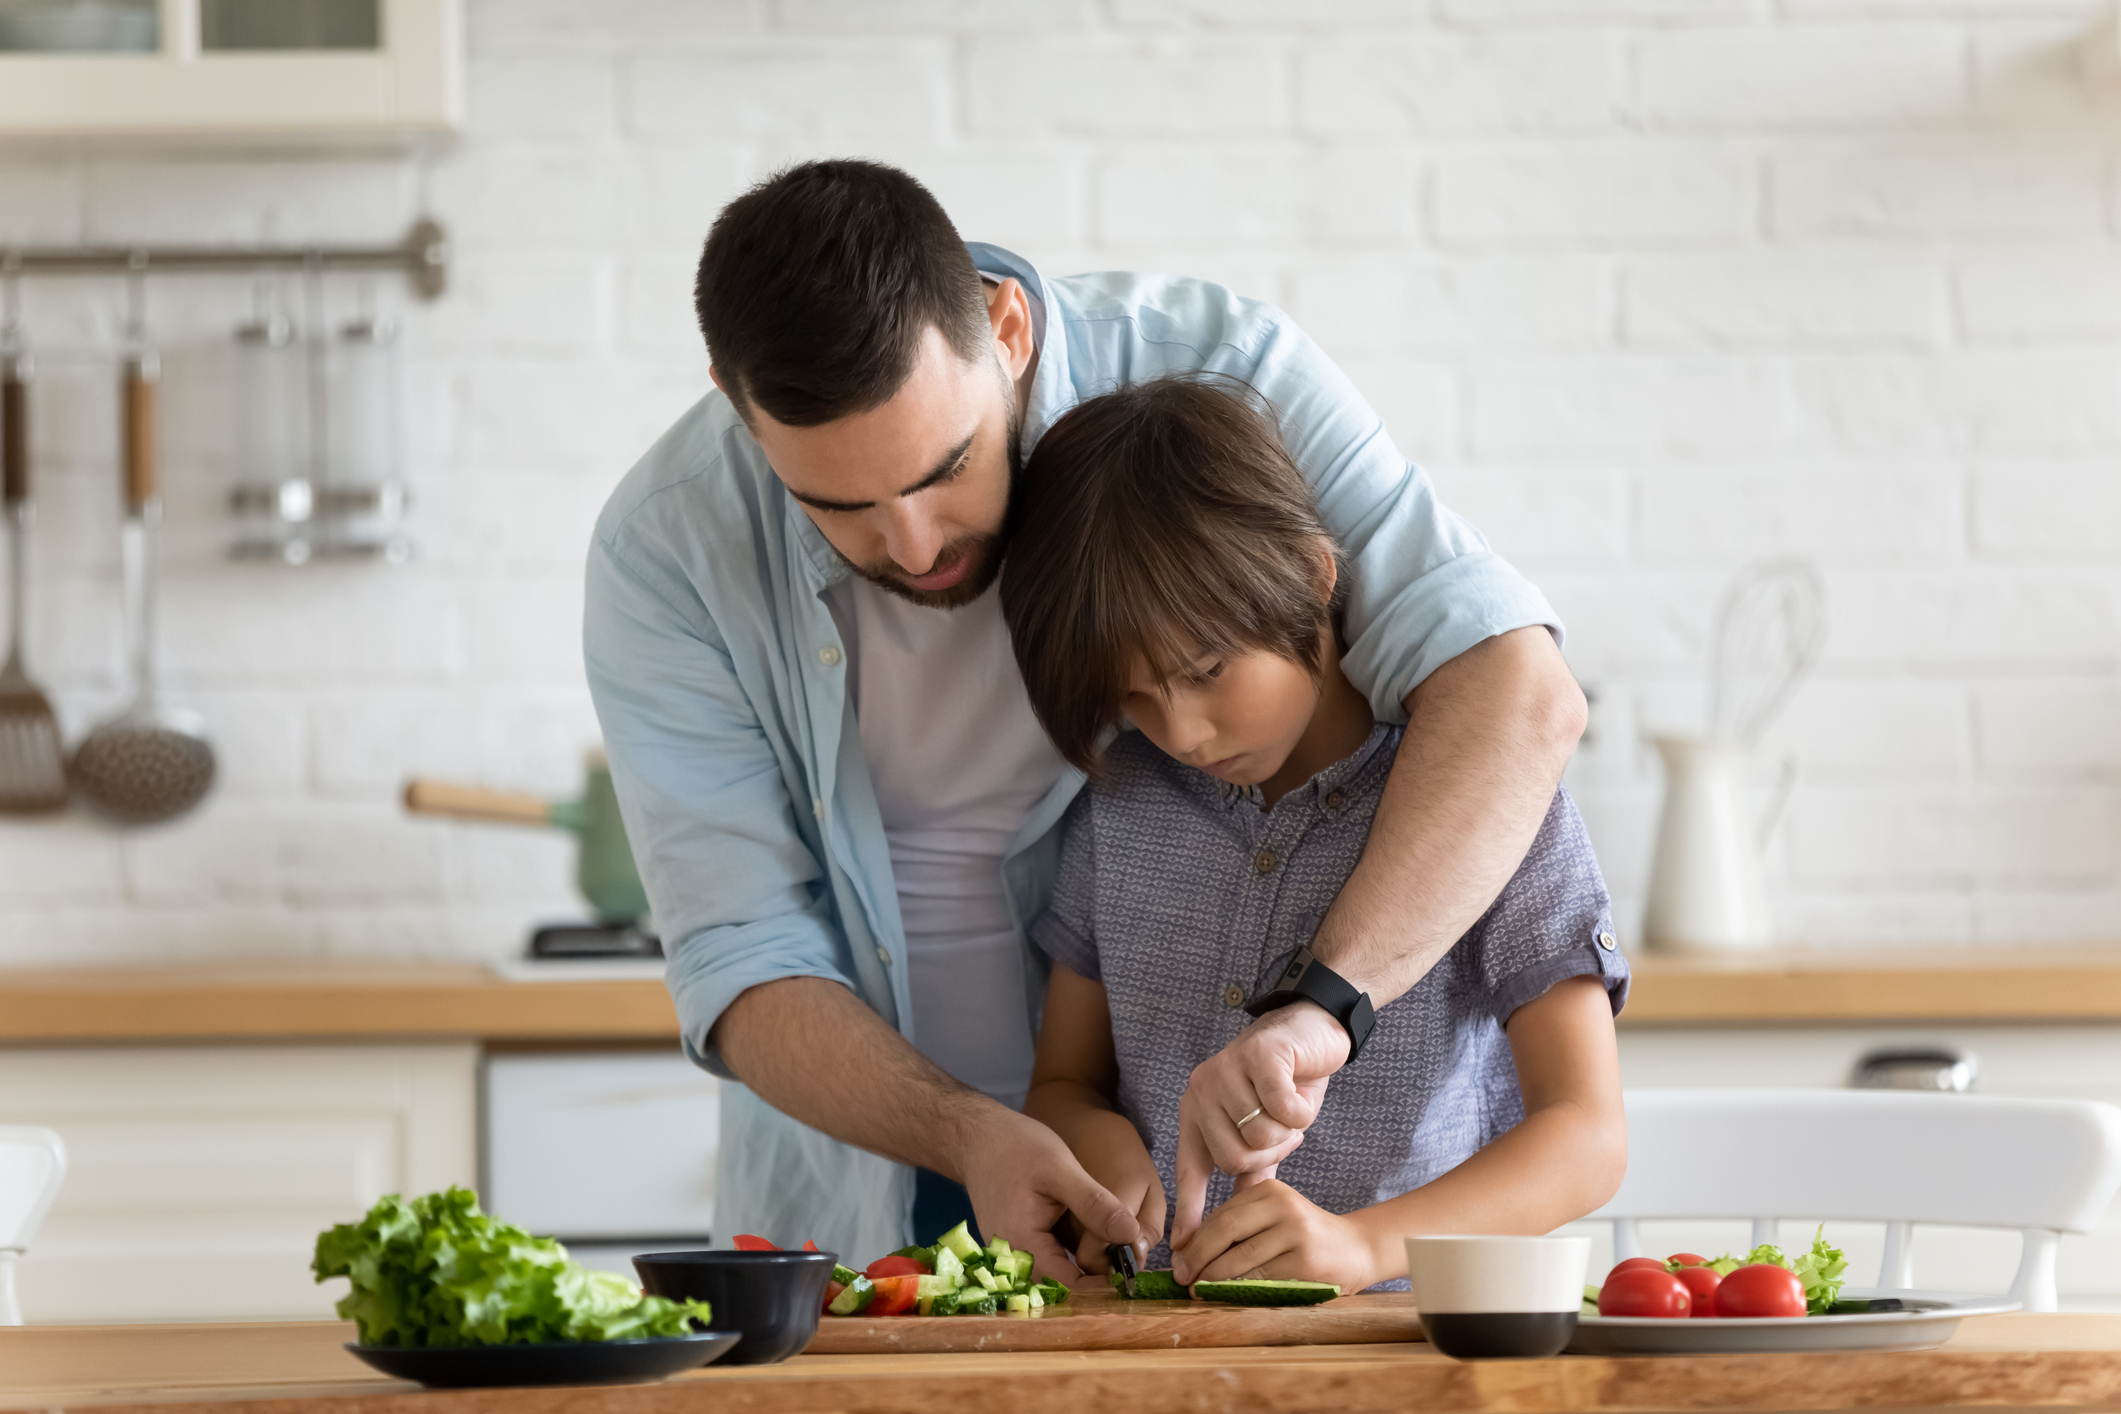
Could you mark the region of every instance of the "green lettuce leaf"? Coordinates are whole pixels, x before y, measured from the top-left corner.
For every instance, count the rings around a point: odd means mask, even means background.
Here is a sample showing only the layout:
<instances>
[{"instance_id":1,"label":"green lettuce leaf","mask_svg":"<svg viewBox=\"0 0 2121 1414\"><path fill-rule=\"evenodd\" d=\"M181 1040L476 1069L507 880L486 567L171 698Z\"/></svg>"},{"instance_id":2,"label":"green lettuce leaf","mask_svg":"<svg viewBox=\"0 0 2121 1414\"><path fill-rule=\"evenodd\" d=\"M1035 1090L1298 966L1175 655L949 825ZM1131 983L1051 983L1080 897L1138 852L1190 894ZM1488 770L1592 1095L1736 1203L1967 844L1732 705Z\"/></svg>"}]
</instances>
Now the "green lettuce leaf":
<instances>
[{"instance_id":1,"label":"green lettuce leaf","mask_svg":"<svg viewBox=\"0 0 2121 1414\"><path fill-rule=\"evenodd\" d=\"M710 1318L707 1303L645 1296L620 1275L588 1270L571 1261L558 1241L537 1237L482 1213L472 1192L457 1187L407 1201L394 1194L381 1199L359 1223L336 1225L317 1238L312 1269L318 1282L347 1276L353 1289L336 1305L340 1317L356 1321L361 1344L388 1346L451 1346L629 1339L681 1335Z\"/></svg>"}]
</instances>

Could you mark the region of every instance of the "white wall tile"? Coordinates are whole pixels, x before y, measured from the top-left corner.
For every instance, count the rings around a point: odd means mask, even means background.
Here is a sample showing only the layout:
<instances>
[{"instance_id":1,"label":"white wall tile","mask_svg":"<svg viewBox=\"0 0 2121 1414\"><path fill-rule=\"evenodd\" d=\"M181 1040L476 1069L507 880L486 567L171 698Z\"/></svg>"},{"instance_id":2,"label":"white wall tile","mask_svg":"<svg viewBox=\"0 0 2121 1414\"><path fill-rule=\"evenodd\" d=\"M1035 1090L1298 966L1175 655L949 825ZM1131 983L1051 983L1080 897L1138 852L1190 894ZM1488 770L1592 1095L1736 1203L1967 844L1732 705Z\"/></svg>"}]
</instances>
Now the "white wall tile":
<instances>
[{"instance_id":1,"label":"white wall tile","mask_svg":"<svg viewBox=\"0 0 2121 1414\"><path fill-rule=\"evenodd\" d=\"M1905 255L1745 255L1673 256L1630 262L1621 279L1621 324L1626 342L1647 345L1678 343L1730 346L1781 344L1810 347L1869 343L1931 345L1943 335L1949 320L1941 262Z\"/></svg>"},{"instance_id":2,"label":"white wall tile","mask_svg":"<svg viewBox=\"0 0 2121 1414\"><path fill-rule=\"evenodd\" d=\"M1598 247L1629 242L1651 245L1722 243L1742 240L1754 229L1758 181L1751 160L1742 152L1636 142L1621 148L1603 144L1594 150L1516 155L1484 153L1439 160L1432 197L1437 236L1455 245L1504 247L1521 244Z\"/></svg>"},{"instance_id":3,"label":"white wall tile","mask_svg":"<svg viewBox=\"0 0 2121 1414\"><path fill-rule=\"evenodd\" d=\"M1300 54L1297 82L1297 123L1305 133L1324 138L1422 137L1449 134L1576 132L1617 129L1624 117L1625 58L1617 41L1579 34L1529 37L1507 34L1498 36L1403 39L1366 36L1323 43Z\"/></svg>"},{"instance_id":4,"label":"white wall tile","mask_svg":"<svg viewBox=\"0 0 2121 1414\"><path fill-rule=\"evenodd\" d=\"M1951 122L1961 115L1967 103L1966 39L1957 28L1937 26L1833 26L1766 32L1750 29L1656 35L1639 40L1634 47L1637 100L1642 116L1653 125L1681 128L1827 128L1877 124L1916 126Z\"/></svg>"},{"instance_id":5,"label":"white wall tile","mask_svg":"<svg viewBox=\"0 0 2121 1414\"><path fill-rule=\"evenodd\" d=\"M975 41L963 55L965 121L972 134L984 138L1083 136L1147 141L1190 138L1270 137L1289 129L1289 58L1279 44L1129 39L1013 38Z\"/></svg>"}]
</instances>

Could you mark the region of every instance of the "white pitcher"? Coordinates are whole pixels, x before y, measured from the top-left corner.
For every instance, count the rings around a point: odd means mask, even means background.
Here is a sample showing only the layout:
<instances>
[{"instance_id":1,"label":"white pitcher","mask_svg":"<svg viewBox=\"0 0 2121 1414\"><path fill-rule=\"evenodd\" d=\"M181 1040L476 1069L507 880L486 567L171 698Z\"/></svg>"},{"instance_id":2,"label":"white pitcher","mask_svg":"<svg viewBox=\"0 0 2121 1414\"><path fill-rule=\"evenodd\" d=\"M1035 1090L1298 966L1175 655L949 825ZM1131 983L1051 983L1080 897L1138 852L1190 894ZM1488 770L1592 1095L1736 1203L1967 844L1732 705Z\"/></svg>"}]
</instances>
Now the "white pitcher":
<instances>
[{"instance_id":1,"label":"white pitcher","mask_svg":"<svg viewBox=\"0 0 2121 1414\"><path fill-rule=\"evenodd\" d=\"M1774 941L1773 923L1766 902L1762 858L1797 777L1795 756L1782 758L1781 773L1768 807L1756 822L1745 818L1744 787L1760 766L1761 754L1731 742L1676 736L1652 738L1664 761L1666 790L1652 867L1643 939L1652 950L1671 952L1712 952L1764 948Z\"/></svg>"}]
</instances>

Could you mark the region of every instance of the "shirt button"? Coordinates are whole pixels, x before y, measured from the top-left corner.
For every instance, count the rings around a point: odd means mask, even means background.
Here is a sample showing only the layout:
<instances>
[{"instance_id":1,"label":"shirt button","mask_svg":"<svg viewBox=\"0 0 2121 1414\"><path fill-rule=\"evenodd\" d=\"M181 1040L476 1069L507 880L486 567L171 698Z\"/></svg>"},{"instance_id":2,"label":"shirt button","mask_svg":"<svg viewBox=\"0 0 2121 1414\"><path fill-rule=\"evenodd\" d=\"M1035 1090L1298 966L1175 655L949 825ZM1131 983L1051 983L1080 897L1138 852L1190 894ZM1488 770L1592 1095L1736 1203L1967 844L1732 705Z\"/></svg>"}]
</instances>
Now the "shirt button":
<instances>
[{"instance_id":1,"label":"shirt button","mask_svg":"<svg viewBox=\"0 0 2121 1414\"><path fill-rule=\"evenodd\" d=\"M1338 811L1344 808L1346 802L1344 793L1337 789L1330 792L1326 797L1325 804L1329 810Z\"/></svg>"},{"instance_id":2,"label":"shirt button","mask_svg":"<svg viewBox=\"0 0 2121 1414\"><path fill-rule=\"evenodd\" d=\"M1275 853L1269 849L1261 849L1256 853L1253 861L1257 872L1263 875L1273 873L1278 866L1279 860Z\"/></svg>"},{"instance_id":3,"label":"shirt button","mask_svg":"<svg viewBox=\"0 0 2121 1414\"><path fill-rule=\"evenodd\" d=\"M1235 984L1231 984L1224 990L1223 999L1225 1006L1233 1009L1242 1006L1245 1000L1245 992Z\"/></svg>"},{"instance_id":4,"label":"shirt button","mask_svg":"<svg viewBox=\"0 0 2121 1414\"><path fill-rule=\"evenodd\" d=\"M878 958L882 965L888 968L892 965L892 960L888 949L882 946L878 946L875 951Z\"/></svg>"},{"instance_id":5,"label":"shirt button","mask_svg":"<svg viewBox=\"0 0 2121 1414\"><path fill-rule=\"evenodd\" d=\"M1617 942L1613 934L1608 931L1602 931L1596 935L1596 940L1599 946L1608 951L1613 951L1617 949Z\"/></svg>"},{"instance_id":6,"label":"shirt button","mask_svg":"<svg viewBox=\"0 0 2121 1414\"><path fill-rule=\"evenodd\" d=\"M818 656L821 663L828 667L836 666L841 660L841 650L836 646L828 645L819 649Z\"/></svg>"}]
</instances>

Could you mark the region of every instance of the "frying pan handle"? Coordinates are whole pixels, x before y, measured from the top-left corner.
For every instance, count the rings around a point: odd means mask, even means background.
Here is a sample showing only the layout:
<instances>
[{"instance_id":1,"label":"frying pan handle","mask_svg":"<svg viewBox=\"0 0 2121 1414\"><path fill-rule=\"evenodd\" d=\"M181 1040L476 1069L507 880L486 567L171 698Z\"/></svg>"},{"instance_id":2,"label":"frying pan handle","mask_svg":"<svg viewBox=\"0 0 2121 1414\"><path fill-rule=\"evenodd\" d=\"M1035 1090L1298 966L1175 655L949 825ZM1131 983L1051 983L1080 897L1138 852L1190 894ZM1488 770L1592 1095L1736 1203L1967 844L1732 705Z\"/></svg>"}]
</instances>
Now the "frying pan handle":
<instances>
[{"instance_id":1,"label":"frying pan handle","mask_svg":"<svg viewBox=\"0 0 2121 1414\"><path fill-rule=\"evenodd\" d=\"M158 370L152 354L128 358L124 366L123 399L123 462L124 490L128 513L137 517L158 492L157 478L155 422Z\"/></svg>"},{"instance_id":2,"label":"frying pan handle","mask_svg":"<svg viewBox=\"0 0 2121 1414\"><path fill-rule=\"evenodd\" d=\"M9 509L29 499L29 466L27 420L27 384L21 373L20 361L14 357L0 358L0 497Z\"/></svg>"},{"instance_id":3,"label":"frying pan handle","mask_svg":"<svg viewBox=\"0 0 2121 1414\"><path fill-rule=\"evenodd\" d=\"M551 825L551 806L547 801L531 793L494 790L476 786L415 778L407 783L404 793L405 808L411 813L474 820L540 826Z\"/></svg>"}]
</instances>

